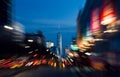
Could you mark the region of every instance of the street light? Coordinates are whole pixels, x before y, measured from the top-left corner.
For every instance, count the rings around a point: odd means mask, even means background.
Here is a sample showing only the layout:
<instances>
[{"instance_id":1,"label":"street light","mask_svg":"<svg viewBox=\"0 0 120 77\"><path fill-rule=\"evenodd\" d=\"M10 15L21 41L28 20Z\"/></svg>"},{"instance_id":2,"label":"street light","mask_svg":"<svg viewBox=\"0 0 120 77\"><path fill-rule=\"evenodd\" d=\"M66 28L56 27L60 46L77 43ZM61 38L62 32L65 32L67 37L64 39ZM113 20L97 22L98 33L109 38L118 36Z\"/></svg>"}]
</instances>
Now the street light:
<instances>
[{"instance_id":1,"label":"street light","mask_svg":"<svg viewBox=\"0 0 120 77\"><path fill-rule=\"evenodd\" d=\"M4 28L11 30L13 30L15 28L5 25Z\"/></svg>"},{"instance_id":2,"label":"street light","mask_svg":"<svg viewBox=\"0 0 120 77\"><path fill-rule=\"evenodd\" d=\"M32 39L28 39L28 42L33 42L33 40Z\"/></svg>"}]
</instances>

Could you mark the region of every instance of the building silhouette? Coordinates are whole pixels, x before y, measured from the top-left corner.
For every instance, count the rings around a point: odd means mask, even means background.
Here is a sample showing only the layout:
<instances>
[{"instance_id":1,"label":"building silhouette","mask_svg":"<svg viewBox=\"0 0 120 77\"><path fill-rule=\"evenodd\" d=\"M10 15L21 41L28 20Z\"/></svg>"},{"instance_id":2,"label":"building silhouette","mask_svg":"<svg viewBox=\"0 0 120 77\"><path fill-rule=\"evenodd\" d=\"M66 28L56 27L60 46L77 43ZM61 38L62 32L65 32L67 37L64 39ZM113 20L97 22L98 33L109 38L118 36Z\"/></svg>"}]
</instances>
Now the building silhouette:
<instances>
[{"instance_id":1,"label":"building silhouette","mask_svg":"<svg viewBox=\"0 0 120 77\"><path fill-rule=\"evenodd\" d=\"M120 10L119 6L120 4L120 0L86 0L86 3L84 8L80 10L78 15L77 22L77 45L80 47L81 46L87 42L88 42L88 36L86 35L91 34L91 36L94 40L95 41L94 44L95 44L94 51L96 52L113 51L120 51L120 47L119 47L120 42L120 38L119 34L120 30Z\"/></svg>"},{"instance_id":2,"label":"building silhouette","mask_svg":"<svg viewBox=\"0 0 120 77\"><path fill-rule=\"evenodd\" d=\"M0 25L11 25L12 21L12 0L0 0Z\"/></svg>"}]
</instances>

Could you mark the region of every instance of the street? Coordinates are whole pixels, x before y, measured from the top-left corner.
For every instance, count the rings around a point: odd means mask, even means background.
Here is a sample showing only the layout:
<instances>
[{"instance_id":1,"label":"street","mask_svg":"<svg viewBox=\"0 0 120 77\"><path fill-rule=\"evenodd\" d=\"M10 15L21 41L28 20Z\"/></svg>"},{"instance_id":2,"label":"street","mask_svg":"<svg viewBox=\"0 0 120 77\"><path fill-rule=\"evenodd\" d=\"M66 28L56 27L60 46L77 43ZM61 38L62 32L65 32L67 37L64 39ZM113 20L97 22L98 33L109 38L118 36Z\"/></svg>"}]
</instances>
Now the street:
<instances>
[{"instance_id":1,"label":"street","mask_svg":"<svg viewBox=\"0 0 120 77\"><path fill-rule=\"evenodd\" d=\"M28 70L20 73L12 77L78 77L73 69L73 71L67 69L63 70L56 69L52 67L40 66L40 67L32 69L33 70Z\"/></svg>"},{"instance_id":2,"label":"street","mask_svg":"<svg viewBox=\"0 0 120 77\"><path fill-rule=\"evenodd\" d=\"M22 70L19 69L19 72L17 69L15 72L15 68L13 71L12 69L10 73L10 70L8 70L0 71L0 73L4 73L5 75L2 76L3 77L79 77L75 71L75 70L71 68L72 69L61 69L55 68L48 66L38 66L40 67L28 68L30 69L26 68L28 69L22 68Z\"/></svg>"},{"instance_id":3,"label":"street","mask_svg":"<svg viewBox=\"0 0 120 77\"><path fill-rule=\"evenodd\" d=\"M119 72L109 71L98 71L91 68L86 67L82 68L75 67L65 68L64 69L56 68L49 66L44 65L41 65L36 67L31 67L25 68L27 67L15 69L1 69L0 72L0 77L120 77L120 76Z\"/></svg>"}]
</instances>

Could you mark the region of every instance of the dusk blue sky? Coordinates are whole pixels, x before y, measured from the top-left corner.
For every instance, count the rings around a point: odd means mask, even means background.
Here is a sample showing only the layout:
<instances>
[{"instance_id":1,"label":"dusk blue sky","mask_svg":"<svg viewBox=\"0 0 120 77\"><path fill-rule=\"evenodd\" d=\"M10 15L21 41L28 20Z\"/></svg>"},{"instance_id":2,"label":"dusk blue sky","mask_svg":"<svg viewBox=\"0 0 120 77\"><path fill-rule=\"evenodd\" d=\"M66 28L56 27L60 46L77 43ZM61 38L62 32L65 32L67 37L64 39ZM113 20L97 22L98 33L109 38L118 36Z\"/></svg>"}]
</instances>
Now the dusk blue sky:
<instances>
[{"instance_id":1,"label":"dusk blue sky","mask_svg":"<svg viewBox=\"0 0 120 77\"><path fill-rule=\"evenodd\" d=\"M84 7L85 0L15 0L13 6L14 4L14 15L15 13L14 19L22 24L25 28L25 32L36 32L37 30L41 30L45 36L46 37L45 40L50 40L56 43L57 34L56 33L60 31L63 37L63 46L69 45L72 39L72 37L76 37L76 21L79 10Z\"/></svg>"}]
</instances>

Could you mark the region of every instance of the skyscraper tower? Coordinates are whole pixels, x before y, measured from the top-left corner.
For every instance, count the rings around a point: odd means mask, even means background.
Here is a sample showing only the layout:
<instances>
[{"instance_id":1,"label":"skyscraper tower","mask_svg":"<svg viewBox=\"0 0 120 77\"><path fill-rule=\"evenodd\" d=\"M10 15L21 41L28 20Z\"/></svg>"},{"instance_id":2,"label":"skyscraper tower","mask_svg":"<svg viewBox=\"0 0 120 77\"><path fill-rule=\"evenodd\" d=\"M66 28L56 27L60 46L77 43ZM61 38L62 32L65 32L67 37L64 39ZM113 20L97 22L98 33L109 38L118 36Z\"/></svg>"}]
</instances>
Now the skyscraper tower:
<instances>
[{"instance_id":1,"label":"skyscraper tower","mask_svg":"<svg viewBox=\"0 0 120 77\"><path fill-rule=\"evenodd\" d=\"M62 36L59 31L57 34L57 47L56 51L57 49L57 54L59 57L59 67L62 68L62 53L63 55L62 50Z\"/></svg>"},{"instance_id":2,"label":"skyscraper tower","mask_svg":"<svg viewBox=\"0 0 120 77\"><path fill-rule=\"evenodd\" d=\"M11 25L12 21L12 11L11 13L12 9L12 1L14 0L0 0L0 25Z\"/></svg>"},{"instance_id":3,"label":"skyscraper tower","mask_svg":"<svg viewBox=\"0 0 120 77\"><path fill-rule=\"evenodd\" d=\"M0 43L1 41L4 45L4 43L12 40L12 34L13 36L12 32L13 30L12 23L13 25L12 20L12 12L13 14L12 9L12 1L14 0L0 0L0 35L1 33L0 39ZM7 38L4 38L5 37Z\"/></svg>"},{"instance_id":4,"label":"skyscraper tower","mask_svg":"<svg viewBox=\"0 0 120 77\"><path fill-rule=\"evenodd\" d=\"M59 31L57 34L57 49L58 51L57 52L59 56L62 56L63 52L62 54L62 36Z\"/></svg>"}]
</instances>

